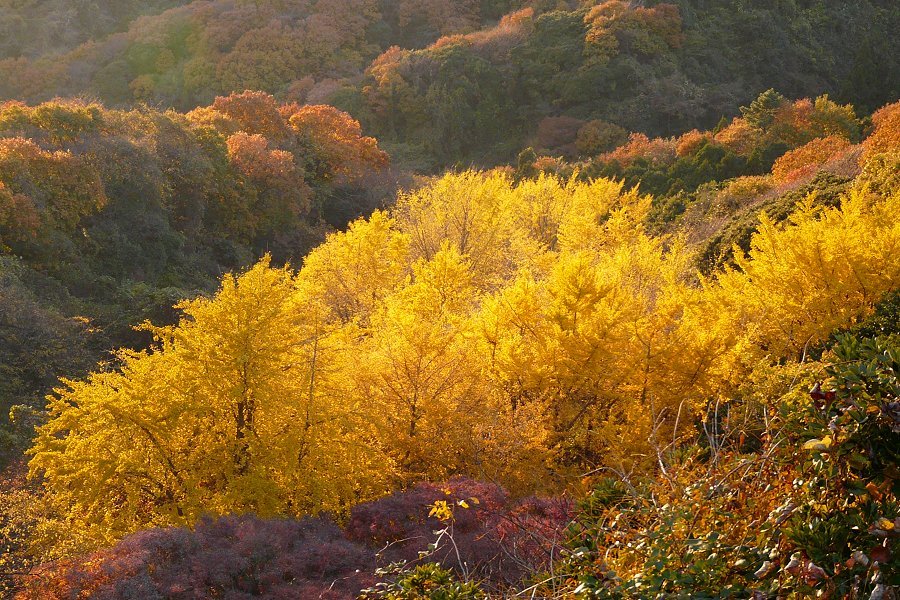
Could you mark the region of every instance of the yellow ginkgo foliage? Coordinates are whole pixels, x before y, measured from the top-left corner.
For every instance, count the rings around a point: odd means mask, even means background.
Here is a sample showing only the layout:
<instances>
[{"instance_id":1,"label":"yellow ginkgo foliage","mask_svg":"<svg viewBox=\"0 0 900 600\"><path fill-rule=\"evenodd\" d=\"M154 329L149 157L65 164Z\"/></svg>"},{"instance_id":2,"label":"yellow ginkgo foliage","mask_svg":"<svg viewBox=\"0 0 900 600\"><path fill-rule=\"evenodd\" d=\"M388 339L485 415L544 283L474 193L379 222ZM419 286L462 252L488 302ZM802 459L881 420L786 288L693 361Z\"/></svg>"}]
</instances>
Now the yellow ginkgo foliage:
<instances>
[{"instance_id":1,"label":"yellow ginkgo foliage","mask_svg":"<svg viewBox=\"0 0 900 600\"><path fill-rule=\"evenodd\" d=\"M238 278L226 277L217 296L181 304L185 315L177 327L154 329L160 348L147 353L123 353L119 371L95 374L87 382L69 382L51 401L49 422L41 428L32 451L31 472L41 474L48 490L86 532L113 537L150 525L192 524L202 515L249 511L263 515L300 514L323 509L338 510L384 491L385 459L373 453L371 427L354 399L337 398L329 391L333 354L345 345L341 332L327 329L298 292L290 271L270 268L265 260Z\"/></svg>"},{"instance_id":2,"label":"yellow ginkgo foliage","mask_svg":"<svg viewBox=\"0 0 900 600\"><path fill-rule=\"evenodd\" d=\"M681 402L696 383L698 371L705 371L706 355L692 351L688 333L678 324L686 303L693 303L693 292L681 278L687 263L678 246L665 253L657 241L642 236L632 243L621 243L613 252L597 253L582 250L562 253L549 277L538 281L526 275L483 304L482 325L495 383L505 390L510 409L533 403L541 403L551 451L558 463L585 468L613 462L630 462L631 455L648 452L648 443L661 426L669 436Z\"/></svg>"},{"instance_id":3,"label":"yellow ginkgo foliage","mask_svg":"<svg viewBox=\"0 0 900 600\"><path fill-rule=\"evenodd\" d=\"M384 445L400 468L405 483L428 478L438 480L460 472L474 462L477 444L473 431L482 417L491 411L482 392L483 384L478 375L477 362L467 350L466 321L476 299L472 282L471 266L452 246L446 245L428 261L420 260L413 267L413 282L388 298L374 316L369 336L358 345L360 365L351 377L354 395L368 399L373 409L373 421L379 423Z\"/></svg>"},{"instance_id":4,"label":"yellow ginkgo foliage","mask_svg":"<svg viewBox=\"0 0 900 600\"><path fill-rule=\"evenodd\" d=\"M347 231L330 235L325 243L311 252L304 260L304 266L300 275L300 284L320 299L332 314L332 318L346 323L351 321L366 322L380 300L401 284L409 271L410 235L398 230L394 219L384 212L376 210L368 220L359 220L350 224Z\"/></svg>"},{"instance_id":5,"label":"yellow ginkgo foliage","mask_svg":"<svg viewBox=\"0 0 900 600\"><path fill-rule=\"evenodd\" d=\"M516 185L500 172L448 174L418 190L402 194L395 208L356 222L311 253L298 273L262 262L238 277L226 276L216 297L182 303L184 317L177 326L155 330L159 346L145 353L123 353L121 367L59 389L32 451L31 470L77 529L103 540L149 525L190 524L205 513L303 514L320 510L345 511L351 504L418 480L463 475L500 481L516 493L557 490L577 483L582 474L607 467L627 471L652 468L704 416L707 405L727 398L755 367L800 356L807 347L866 314L885 293L900 287L900 194L884 198L859 185L837 208L815 209L806 201L784 225L763 220L749 253L738 255L735 267L702 280L694 270L691 249L678 237L652 237L644 227L651 200L608 180L583 182L545 176Z\"/></svg>"},{"instance_id":6,"label":"yellow ginkgo foliage","mask_svg":"<svg viewBox=\"0 0 900 600\"><path fill-rule=\"evenodd\" d=\"M737 268L719 274L705 292L710 310L719 310L730 322L729 327L736 331L746 331L759 353L777 357L801 357L809 346L824 339L835 329L846 326L865 313L886 293L900 286L900 194L881 199L864 188L857 188L844 198L840 208L814 209L811 198L799 206L786 224L779 225L764 217L747 255L737 252Z\"/></svg>"}]
</instances>

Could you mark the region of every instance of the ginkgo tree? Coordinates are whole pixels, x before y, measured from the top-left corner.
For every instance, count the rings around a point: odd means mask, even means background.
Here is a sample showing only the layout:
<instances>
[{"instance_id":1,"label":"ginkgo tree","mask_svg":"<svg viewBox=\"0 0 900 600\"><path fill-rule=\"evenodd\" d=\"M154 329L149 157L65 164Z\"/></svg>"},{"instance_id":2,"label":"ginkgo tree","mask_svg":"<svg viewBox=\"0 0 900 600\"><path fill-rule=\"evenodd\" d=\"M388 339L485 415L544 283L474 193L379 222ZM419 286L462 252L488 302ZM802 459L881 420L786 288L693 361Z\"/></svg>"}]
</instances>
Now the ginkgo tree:
<instances>
[{"instance_id":1,"label":"ginkgo tree","mask_svg":"<svg viewBox=\"0 0 900 600\"><path fill-rule=\"evenodd\" d=\"M707 287L706 301L711 310L715 305L724 317L730 320L730 329L746 331L755 348L754 356L766 355L801 358L810 346L824 339L834 330L848 325L865 313L886 293L897 288L900 277L900 228L896 216L900 210L900 195L896 191L888 198L881 198L863 188L857 188L844 198L840 208L815 209L811 198L799 206L786 225L779 225L764 217L748 254L738 252L737 266L718 275L714 284Z\"/></svg>"},{"instance_id":2,"label":"ginkgo tree","mask_svg":"<svg viewBox=\"0 0 900 600\"><path fill-rule=\"evenodd\" d=\"M383 211L375 211L368 220L358 220L350 224L347 231L331 234L326 243L315 249L305 258L303 268L299 275L299 284L331 311L331 318L346 323L353 321L365 324L378 304L398 286L402 284L409 273L410 236L397 228L395 219Z\"/></svg>"},{"instance_id":3,"label":"ginkgo tree","mask_svg":"<svg viewBox=\"0 0 900 600\"><path fill-rule=\"evenodd\" d=\"M851 325L900 282L900 194L883 195L859 184L837 208L817 209L807 200L786 224L763 221L748 254L739 254L734 268L699 278L690 246L680 237L655 237L644 230L651 199L612 181L564 180L545 175L516 185L505 173L452 173L400 197L396 208L353 223L310 254L299 273L262 262L240 276L226 276L216 296L182 303L183 318L175 327L153 328L158 346L144 353L122 352L120 367L59 389L32 449L31 470L77 530L104 540L150 525L194 523L200 515L238 512L299 515L325 509L341 513L354 503L419 480L465 475L501 481L518 494L577 486L582 474L604 468L644 472L664 463L663 454L705 418L708 405L727 400L757 365L791 360L836 329Z\"/></svg>"},{"instance_id":4,"label":"ginkgo tree","mask_svg":"<svg viewBox=\"0 0 900 600\"><path fill-rule=\"evenodd\" d=\"M448 244L429 261L420 260L413 267L414 281L383 302L373 317L369 338L360 344L361 357L364 361L353 378L356 394L369 400L377 410L373 417L381 429L384 444L400 468L404 480L409 483L423 479L440 480L465 470L473 463L478 443L475 433L478 423L492 411L484 398L476 360L467 352L466 321L476 298L470 265Z\"/></svg>"},{"instance_id":5,"label":"ginkgo tree","mask_svg":"<svg viewBox=\"0 0 900 600\"><path fill-rule=\"evenodd\" d=\"M156 351L122 354L120 370L95 374L86 382L69 382L50 403L50 421L38 431L31 465L78 525L94 535L114 537L147 525L191 524L206 513L252 512L263 515L298 514L325 509L339 510L384 490L385 460L372 450L370 427L355 399L336 397L329 389L329 358L343 343L340 335L320 320L321 314L296 287L289 270L271 268L265 260L238 278L226 277L218 294L212 299L198 299L180 305L185 315L177 327L152 329L160 342Z\"/></svg>"},{"instance_id":6,"label":"ginkgo tree","mask_svg":"<svg viewBox=\"0 0 900 600\"><path fill-rule=\"evenodd\" d=\"M680 326L680 317L697 300L685 277L690 261L679 243L665 251L659 241L642 234L640 223L646 212L645 200L632 195L619 198L603 219L583 209L573 212L562 225L560 251L550 272L539 278L527 273L484 302L481 317L494 381L506 391L510 410L534 403L542 405L543 425L548 434L549 450L559 464L580 468L612 462L629 462L634 455L649 452L647 445L661 423L673 423L681 407L688 415L692 406L679 407L708 368L707 354L691 352L690 333Z\"/></svg>"}]
</instances>

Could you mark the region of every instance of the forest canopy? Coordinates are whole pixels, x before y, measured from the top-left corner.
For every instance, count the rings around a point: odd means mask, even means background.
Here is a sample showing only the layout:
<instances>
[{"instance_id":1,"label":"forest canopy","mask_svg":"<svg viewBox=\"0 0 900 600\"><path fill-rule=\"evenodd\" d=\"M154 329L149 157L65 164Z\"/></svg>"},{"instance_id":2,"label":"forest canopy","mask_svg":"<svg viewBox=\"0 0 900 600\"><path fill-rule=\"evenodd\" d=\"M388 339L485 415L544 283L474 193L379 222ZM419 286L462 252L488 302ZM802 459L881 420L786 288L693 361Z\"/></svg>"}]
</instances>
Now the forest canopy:
<instances>
[{"instance_id":1,"label":"forest canopy","mask_svg":"<svg viewBox=\"0 0 900 600\"><path fill-rule=\"evenodd\" d=\"M21 51L8 50L0 65L0 97L40 103L56 96L87 96L121 108L139 102L186 111L211 103L216 96L246 89L263 90L286 102L335 105L349 112L406 164L431 171L456 164L491 166L511 161L519 149L533 143L542 119L600 120L650 135L672 135L695 128L709 128L770 87L796 98L826 93L867 113L900 96L900 48L893 32L900 28L900 8L890 2L759 3L740 0L627 3L620 1L469 0L454 2L435 0L359 0L284 2L277 0L203 0L148 3L94 3L112 22L88 20L89 3L76 3L67 9L45 0L0 12ZM78 33L41 54L19 23L46 31L52 16Z\"/></svg>"}]
</instances>

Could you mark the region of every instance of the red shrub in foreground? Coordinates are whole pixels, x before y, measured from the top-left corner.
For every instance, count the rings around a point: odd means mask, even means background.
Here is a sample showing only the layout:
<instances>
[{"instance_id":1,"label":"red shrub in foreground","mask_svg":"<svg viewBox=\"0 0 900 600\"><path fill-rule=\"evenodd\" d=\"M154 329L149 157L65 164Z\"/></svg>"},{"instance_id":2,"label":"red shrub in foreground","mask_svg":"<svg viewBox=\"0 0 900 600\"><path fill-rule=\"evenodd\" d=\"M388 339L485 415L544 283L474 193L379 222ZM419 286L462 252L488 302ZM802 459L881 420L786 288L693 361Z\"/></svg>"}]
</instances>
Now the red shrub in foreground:
<instances>
[{"instance_id":1,"label":"red shrub in foreground","mask_svg":"<svg viewBox=\"0 0 900 600\"><path fill-rule=\"evenodd\" d=\"M451 526L452 542L446 538L428 560L441 563L446 568L460 569L463 565L470 573L502 586L520 581L525 575L547 567L552 550L570 519L571 505L567 500L530 498L522 501L511 501L505 491L496 485L464 479L454 479L444 485L422 483L409 490L355 508L346 529L349 539L368 545L379 553L380 562L411 561L416 559L419 551L435 540L435 532L449 525L429 514L429 507L439 500L454 508Z\"/></svg>"},{"instance_id":2,"label":"red shrub in foreground","mask_svg":"<svg viewBox=\"0 0 900 600\"><path fill-rule=\"evenodd\" d=\"M153 529L131 535L115 546L76 562L43 569L18 597L22 599L55 599L88 597L100 600L225 598L234 599L261 597L274 599L315 598L338 600L355 598L357 591L370 583L373 562L367 550L346 540L337 526L323 519L281 520L245 516L203 521L194 531L179 528Z\"/></svg>"},{"instance_id":3,"label":"red shrub in foreground","mask_svg":"<svg viewBox=\"0 0 900 600\"><path fill-rule=\"evenodd\" d=\"M445 535L435 552L424 560L443 563L447 568L463 570L497 588L512 584L548 566L550 554L570 519L571 505L568 501L532 498L514 503L500 486L457 478L444 485L422 483L408 490L354 508L345 532L327 518L261 519L251 516L231 516L201 521L193 531L182 528L152 529L133 534L112 547L77 560L48 565L34 571L17 597L21 600L57 600L88 597L99 600L183 600L215 597L235 600L247 598L349 600L357 597L358 591L373 584L376 565L402 560L415 562L436 538L435 532L449 525L428 514L436 501L443 501L453 508L451 527L452 541Z\"/></svg>"}]
</instances>

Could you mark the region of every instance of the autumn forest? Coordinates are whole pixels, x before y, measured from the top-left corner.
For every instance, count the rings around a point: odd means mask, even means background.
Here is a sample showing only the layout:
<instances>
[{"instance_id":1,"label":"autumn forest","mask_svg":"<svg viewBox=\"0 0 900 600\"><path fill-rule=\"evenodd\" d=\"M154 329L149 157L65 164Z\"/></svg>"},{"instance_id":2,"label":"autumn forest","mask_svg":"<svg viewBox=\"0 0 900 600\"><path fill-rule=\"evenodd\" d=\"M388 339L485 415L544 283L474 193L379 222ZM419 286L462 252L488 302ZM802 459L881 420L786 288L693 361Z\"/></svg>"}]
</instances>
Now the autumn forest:
<instances>
[{"instance_id":1,"label":"autumn forest","mask_svg":"<svg viewBox=\"0 0 900 600\"><path fill-rule=\"evenodd\" d=\"M417 600L703 598L897 600L900 591L900 4L887 0L0 0L0 599L227 599Z\"/></svg>"}]
</instances>

